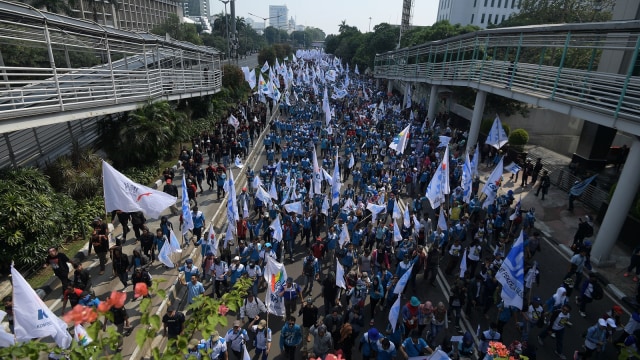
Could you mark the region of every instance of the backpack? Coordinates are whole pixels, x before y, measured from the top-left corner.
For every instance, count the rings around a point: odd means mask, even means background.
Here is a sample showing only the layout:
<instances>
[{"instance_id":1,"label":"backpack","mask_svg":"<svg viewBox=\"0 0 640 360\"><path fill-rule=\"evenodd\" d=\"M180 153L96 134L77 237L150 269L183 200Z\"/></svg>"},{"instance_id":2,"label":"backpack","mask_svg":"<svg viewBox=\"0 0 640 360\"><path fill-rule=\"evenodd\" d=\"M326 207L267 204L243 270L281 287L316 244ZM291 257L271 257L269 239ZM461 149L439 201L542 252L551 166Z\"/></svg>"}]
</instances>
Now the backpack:
<instances>
[{"instance_id":1,"label":"backpack","mask_svg":"<svg viewBox=\"0 0 640 360\"><path fill-rule=\"evenodd\" d=\"M304 275L309 276L310 276L314 275L314 262L315 258L310 256L309 258L308 256L304 265L303 270Z\"/></svg>"},{"instance_id":2,"label":"backpack","mask_svg":"<svg viewBox=\"0 0 640 360\"><path fill-rule=\"evenodd\" d=\"M594 235L593 228L591 225L587 224L586 228L585 229L585 237L592 237Z\"/></svg>"},{"instance_id":3,"label":"backpack","mask_svg":"<svg viewBox=\"0 0 640 360\"><path fill-rule=\"evenodd\" d=\"M604 294L603 288L602 287L598 282L594 282L593 285L592 298L595 300L600 300L603 298Z\"/></svg>"}]
</instances>

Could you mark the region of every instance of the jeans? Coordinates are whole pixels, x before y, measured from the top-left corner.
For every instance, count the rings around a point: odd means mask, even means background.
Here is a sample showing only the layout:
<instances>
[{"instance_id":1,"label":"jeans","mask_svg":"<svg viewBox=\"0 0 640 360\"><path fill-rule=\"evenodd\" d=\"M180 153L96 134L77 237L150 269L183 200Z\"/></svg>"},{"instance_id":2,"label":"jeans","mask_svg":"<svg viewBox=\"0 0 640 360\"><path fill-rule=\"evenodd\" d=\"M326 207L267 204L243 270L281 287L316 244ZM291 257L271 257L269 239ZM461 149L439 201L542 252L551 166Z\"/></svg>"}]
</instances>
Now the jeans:
<instances>
[{"instance_id":1,"label":"jeans","mask_svg":"<svg viewBox=\"0 0 640 360\"><path fill-rule=\"evenodd\" d=\"M304 278L304 289L308 289L311 292L313 288L314 280L314 276L312 275L305 275Z\"/></svg>"},{"instance_id":2,"label":"jeans","mask_svg":"<svg viewBox=\"0 0 640 360\"><path fill-rule=\"evenodd\" d=\"M107 261L107 253L109 252L96 252L97 255L99 259L100 266L100 270L103 271L105 270Z\"/></svg>"},{"instance_id":3,"label":"jeans","mask_svg":"<svg viewBox=\"0 0 640 360\"><path fill-rule=\"evenodd\" d=\"M562 354L563 350L563 346L564 328L563 328L559 330L553 330L549 327L538 336L543 340L549 335L549 331L555 333L556 337L556 352L560 354Z\"/></svg>"},{"instance_id":4,"label":"jeans","mask_svg":"<svg viewBox=\"0 0 640 360\"><path fill-rule=\"evenodd\" d=\"M128 272L124 271L118 273L118 277L123 285L124 287L128 286L128 279L129 275Z\"/></svg>"}]
</instances>

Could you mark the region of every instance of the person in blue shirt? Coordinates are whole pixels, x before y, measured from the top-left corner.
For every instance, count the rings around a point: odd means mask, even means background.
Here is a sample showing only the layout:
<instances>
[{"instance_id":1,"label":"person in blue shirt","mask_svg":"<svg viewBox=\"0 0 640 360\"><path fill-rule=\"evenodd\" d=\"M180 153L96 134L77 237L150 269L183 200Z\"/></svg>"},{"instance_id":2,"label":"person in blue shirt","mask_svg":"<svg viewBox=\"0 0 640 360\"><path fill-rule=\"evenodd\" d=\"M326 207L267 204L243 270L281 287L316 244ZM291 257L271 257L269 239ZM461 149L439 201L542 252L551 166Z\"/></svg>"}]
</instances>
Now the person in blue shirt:
<instances>
[{"instance_id":1,"label":"person in blue shirt","mask_svg":"<svg viewBox=\"0 0 640 360\"><path fill-rule=\"evenodd\" d=\"M297 351L297 347L301 344L302 340L302 331L301 326L295 323L296 320L294 316L289 316L286 323L283 327L281 331L280 342L280 351L285 353L285 359L290 360L295 360Z\"/></svg>"},{"instance_id":2,"label":"person in blue shirt","mask_svg":"<svg viewBox=\"0 0 640 360\"><path fill-rule=\"evenodd\" d=\"M190 257L185 260L185 265L179 267L177 271L186 273L184 278L186 281L190 281L191 277L195 274L199 279L200 275L200 274L199 270L197 266L193 265L193 261Z\"/></svg>"},{"instance_id":3,"label":"person in blue shirt","mask_svg":"<svg viewBox=\"0 0 640 360\"><path fill-rule=\"evenodd\" d=\"M420 337L420 333L416 330L410 331L410 336L403 341L399 349L401 354L406 358L415 357L429 354L433 353L433 349L429 347L425 340Z\"/></svg>"}]
</instances>

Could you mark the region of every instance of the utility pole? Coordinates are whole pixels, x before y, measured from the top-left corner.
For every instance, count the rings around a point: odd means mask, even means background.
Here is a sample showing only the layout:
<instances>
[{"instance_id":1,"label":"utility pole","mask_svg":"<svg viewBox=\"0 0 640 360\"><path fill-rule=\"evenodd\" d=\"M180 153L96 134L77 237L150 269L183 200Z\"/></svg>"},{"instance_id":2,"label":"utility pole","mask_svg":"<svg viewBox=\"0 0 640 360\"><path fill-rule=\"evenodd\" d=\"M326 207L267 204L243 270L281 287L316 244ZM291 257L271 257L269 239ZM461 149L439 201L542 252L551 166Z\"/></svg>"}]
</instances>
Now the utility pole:
<instances>
[{"instance_id":1,"label":"utility pole","mask_svg":"<svg viewBox=\"0 0 640 360\"><path fill-rule=\"evenodd\" d=\"M371 32L371 23L372 17L369 17L369 32Z\"/></svg>"},{"instance_id":2,"label":"utility pole","mask_svg":"<svg viewBox=\"0 0 640 360\"><path fill-rule=\"evenodd\" d=\"M230 0L231 23L231 55L237 64L238 60L237 57L238 43L238 39L236 25L235 4L235 0Z\"/></svg>"}]
</instances>

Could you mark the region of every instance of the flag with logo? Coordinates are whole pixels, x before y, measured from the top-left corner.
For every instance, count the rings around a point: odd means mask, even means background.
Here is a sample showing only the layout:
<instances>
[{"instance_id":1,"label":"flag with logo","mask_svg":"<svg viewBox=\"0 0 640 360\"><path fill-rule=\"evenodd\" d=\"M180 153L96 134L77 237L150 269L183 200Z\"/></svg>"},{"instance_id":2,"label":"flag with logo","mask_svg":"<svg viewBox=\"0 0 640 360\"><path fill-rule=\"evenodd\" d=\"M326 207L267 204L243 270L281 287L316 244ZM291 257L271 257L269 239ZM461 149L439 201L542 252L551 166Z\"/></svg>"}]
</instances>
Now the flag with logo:
<instances>
[{"instance_id":1,"label":"flag with logo","mask_svg":"<svg viewBox=\"0 0 640 360\"><path fill-rule=\"evenodd\" d=\"M572 186L570 190L570 194L574 196L579 196L586 190L589 185L597 176L597 174L596 174Z\"/></svg>"},{"instance_id":2,"label":"flag with logo","mask_svg":"<svg viewBox=\"0 0 640 360\"><path fill-rule=\"evenodd\" d=\"M501 148L508 142L508 138L504 129L498 116L496 116L490 131L485 142L487 144L497 149Z\"/></svg>"},{"instance_id":3,"label":"flag with logo","mask_svg":"<svg viewBox=\"0 0 640 360\"><path fill-rule=\"evenodd\" d=\"M339 203L340 197L341 183L340 178L339 163L337 154L336 154L332 179L332 184L331 188L332 198L331 205L333 205Z\"/></svg>"},{"instance_id":4,"label":"flag with logo","mask_svg":"<svg viewBox=\"0 0 640 360\"><path fill-rule=\"evenodd\" d=\"M259 94L263 95L270 95L271 93L271 89L269 85L264 79L261 73L258 78L258 90Z\"/></svg>"},{"instance_id":5,"label":"flag with logo","mask_svg":"<svg viewBox=\"0 0 640 360\"><path fill-rule=\"evenodd\" d=\"M287 274L284 264L278 262L270 256L266 256L266 262L263 275L268 285L266 293L265 303L268 312L277 316L285 316L284 300L283 297L278 296L278 289L286 284Z\"/></svg>"},{"instance_id":6,"label":"flag with logo","mask_svg":"<svg viewBox=\"0 0 640 360\"><path fill-rule=\"evenodd\" d=\"M244 66L245 67L241 67L246 83L247 82L251 89L255 88L256 84L256 76L254 71L248 67Z\"/></svg>"},{"instance_id":7,"label":"flag with logo","mask_svg":"<svg viewBox=\"0 0 640 360\"><path fill-rule=\"evenodd\" d=\"M11 264L11 271L13 286L13 303L14 333L17 342L26 342L36 338L40 338L51 336L60 348L66 349L71 345L72 338L67 329L67 324L61 319L55 315L36 293L15 267Z\"/></svg>"},{"instance_id":8,"label":"flag with logo","mask_svg":"<svg viewBox=\"0 0 640 360\"><path fill-rule=\"evenodd\" d=\"M486 182L482 192L488 196L483 203L482 207L485 208L494 202L497 196L497 193L500 186L503 172L503 158L501 158L496 167L490 175Z\"/></svg>"},{"instance_id":9,"label":"flag with logo","mask_svg":"<svg viewBox=\"0 0 640 360\"><path fill-rule=\"evenodd\" d=\"M463 201L468 204L469 204L471 198L472 190L473 177L472 176L472 165L469 158L469 154L467 152L465 155L465 161L463 165L463 171L461 183L461 186L463 190Z\"/></svg>"},{"instance_id":10,"label":"flag with logo","mask_svg":"<svg viewBox=\"0 0 640 360\"><path fill-rule=\"evenodd\" d=\"M239 219L239 211L237 203L235 184L234 179L233 172L229 170L229 174L228 185L226 191L228 192L227 207L227 215L229 222L235 224Z\"/></svg>"},{"instance_id":11,"label":"flag with logo","mask_svg":"<svg viewBox=\"0 0 640 360\"><path fill-rule=\"evenodd\" d=\"M426 195L433 209L435 209L445 202L445 195L450 193L449 178L449 148L447 147L444 153L442 160L428 185L426 191Z\"/></svg>"},{"instance_id":12,"label":"flag with logo","mask_svg":"<svg viewBox=\"0 0 640 360\"><path fill-rule=\"evenodd\" d=\"M135 212L142 211L147 217L154 218L158 218L163 211L176 203L177 198L165 193L134 182L125 176L103 160L102 165L103 184L105 207L107 212L111 212L115 210L120 210L124 212Z\"/></svg>"},{"instance_id":13,"label":"flag with logo","mask_svg":"<svg viewBox=\"0 0 640 360\"><path fill-rule=\"evenodd\" d=\"M524 231L521 231L520 235L514 244L495 276L497 280L502 286L501 298L504 302L505 307L512 306L522 310L523 305L524 283Z\"/></svg>"},{"instance_id":14,"label":"flag with logo","mask_svg":"<svg viewBox=\"0 0 640 360\"><path fill-rule=\"evenodd\" d=\"M345 244L350 242L350 238L348 229L346 223L343 223L339 238L339 243L342 248Z\"/></svg>"},{"instance_id":15,"label":"flag with logo","mask_svg":"<svg viewBox=\"0 0 640 360\"><path fill-rule=\"evenodd\" d=\"M230 242L234 239L234 233L236 229L236 224L231 224L233 223L228 222L225 234L225 237L223 245L223 249L228 249L229 247Z\"/></svg>"},{"instance_id":16,"label":"flag with logo","mask_svg":"<svg viewBox=\"0 0 640 360\"><path fill-rule=\"evenodd\" d=\"M189 231L193 229L194 227L193 219L188 196L186 181L186 177L184 175L182 181L182 206L181 208L183 220L182 231L183 236Z\"/></svg>"},{"instance_id":17,"label":"flag with logo","mask_svg":"<svg viewBox=\"0 0 640 360\"><path fill-rule=\"evenodd\" d=\"M173 231L173 229L170 229L169 240L170 243L172 248L173 248L173 252L181 253L182 251L181 247L175 234Z\"/></svg>"},{"instance_id":18,"label":"flag with logo","mask_svg":"<svg viewBox=\"0 0 640 360\"><path fill-rule=\"evenodd\" d=\"M389 148L394 149L397 153L401 154L405 152L404 151L408 142L409 137L410 127L412 125L408 125L407 127L402 130L399 134L395 136L393 141L389 144Z\"/></svg>"},{"instance_id":19,"label":"flag with logo","mask_svg":"<svg viewBox=\"0 0 640 360\"><path fill-rule=\"evenodd\" d=\"M84 346L85 346L89 344L94 341L93 340L87 333L85 328L80 324L76 324L74 328L74 339L79 345Z\"/></svg>"},{"instance_id":20,"label":"flag with logo","mask_svg":"<svg viewBox=\"0 0 640 360\"><path fill-rule=\"evenodd\" d=\"M336 276L335 280L336 282L336 286L337 286L346 290L347 289L345 279L345 272L344 268L340 262L336 260Z\"/></svg>"},{"instance_id":21,"label":"flag with logo","mask_svg":"<svg viewBox=\"0 0 640 360\"><path fill-rule=\"evenodd\" d=\"M516 174L521 171L521 167L514 162L513 162L505 166L504 167L504 171L506 171Z\"/></svg>"},{"instance_id":22,"label":"flag with logo","mask_svg":"<svg viewBox=\"0 0 640 360\"><path fill-rule=\"evenodd\" d=\"M370 210L372 214L372 221L376 222L377 216L378 214L386 210L386 206L373 203L369 202L366 207L366 209Z\"/></svg>"},{"instance_id":23,"label":"flag with logo","mask_svg":"<svg viewBox=\"0 0 640 360\"><path fill-rule=\"evenodd\" d=\"M265 72L269 71L270 67L268 61L265 61L265 62L261 69L261 73L267 73Z\"/></svg>"},{"instance_id":24,"label":"flag with logo","mask_svg":"<svg viewBox=\"0 0 640 360\"><path fill-rule=\"evenodd\" d=\"M238 119L237 119L233 114L229 116L228 120L228 124L232 125L236 130L237 130L240 124Z\"/></svg>"},{"instance_id":25,"label":"flag with logo","mask_svg":"<svg viewBox=\"0 0 640 360\"><path fill-rule=\"evenodd\" d=\"M209 241L212 242L212 251L215 256L218 256L219 240L218 235L217 237L214 229L213 224L211 221L208 232Z\"/></svg>"}]
</instances>

